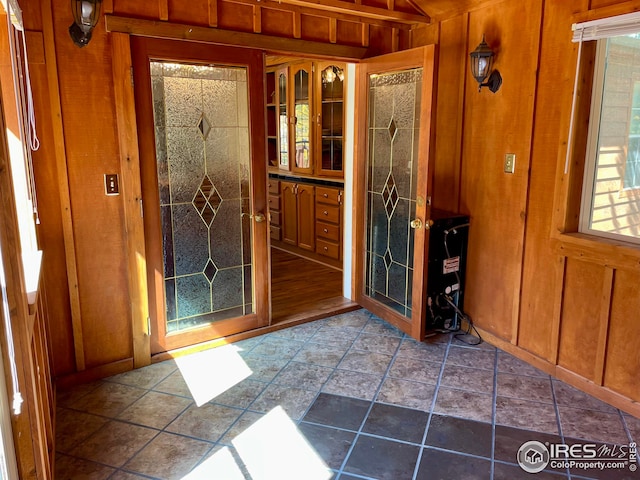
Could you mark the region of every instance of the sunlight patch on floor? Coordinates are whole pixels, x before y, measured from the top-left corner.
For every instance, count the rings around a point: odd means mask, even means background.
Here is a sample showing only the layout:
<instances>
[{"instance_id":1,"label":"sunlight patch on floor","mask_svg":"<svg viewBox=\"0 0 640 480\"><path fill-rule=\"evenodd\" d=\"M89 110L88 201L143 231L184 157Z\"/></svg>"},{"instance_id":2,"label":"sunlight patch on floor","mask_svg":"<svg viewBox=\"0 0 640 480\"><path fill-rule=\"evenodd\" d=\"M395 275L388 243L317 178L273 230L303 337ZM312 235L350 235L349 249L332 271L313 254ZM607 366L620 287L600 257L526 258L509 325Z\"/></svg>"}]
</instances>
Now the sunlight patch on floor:
<instances>
[{"instance_id":1,"label":"sunlight patch on floor","mask_svg":"<svg viewBox=\"0 0 640 480\"><path fill-rule=\"evenodd\" d=\"M201 406L215 398L251 375L252 371L239 354L240 348L232 344L177 358L176 363L188 387L197 406Z\"/></svg>"},{"instance_id":2,"label":"sunlight patch on floor","mask_svg":"<svg viewBox=\"0 0 640 480\"><path fill-rule=\"evenodd\" d=\"M278 406L237 436L232 443L253 480L326 480L332 477L332 472L300 432L281 406Z\"/></svg>"},{"instance_id":3,"label":"sunlight patch on floor","mask_svg":"<svg viewBox=\"0 0 640 480\"><path fill-rule=\"evenodd\" d=\"M227 480L244 480L245 478L241 470L234 459L229 447L224 447L216 452L181 480L209 480L217 478Z\"/></svg>"}]
</instances>

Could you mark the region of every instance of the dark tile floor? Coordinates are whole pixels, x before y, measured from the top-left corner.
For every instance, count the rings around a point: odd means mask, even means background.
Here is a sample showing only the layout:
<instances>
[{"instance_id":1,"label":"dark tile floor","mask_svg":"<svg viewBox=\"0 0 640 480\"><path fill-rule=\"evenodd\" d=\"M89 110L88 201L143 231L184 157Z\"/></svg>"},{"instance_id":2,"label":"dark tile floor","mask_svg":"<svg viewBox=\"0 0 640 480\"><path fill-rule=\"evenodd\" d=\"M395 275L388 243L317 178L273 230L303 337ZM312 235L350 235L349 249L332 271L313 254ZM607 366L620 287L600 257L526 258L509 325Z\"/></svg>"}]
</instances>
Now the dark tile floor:
<instances>
[{"instance_id":1,"label":"dark tile floor","mask_svg":"<svg viewBox=\"0 0 640 480\"><path fill-rule=\"evenodd\" d=\"M526 441L579 443L587 441L624 445L640 437L640 421L569 386L487 344L472 347L449 335L436 336L425 343L418 343L364 310L360 310L165 362L58 393L56 479L177 479L268 480L357 479L423 480L492 479L497 480L591 478L616 479L639 478L627 470L599 472L579 470L546 470L535 475L524 472L516 463L517 449Z\"/></svg>"}]
</instances>

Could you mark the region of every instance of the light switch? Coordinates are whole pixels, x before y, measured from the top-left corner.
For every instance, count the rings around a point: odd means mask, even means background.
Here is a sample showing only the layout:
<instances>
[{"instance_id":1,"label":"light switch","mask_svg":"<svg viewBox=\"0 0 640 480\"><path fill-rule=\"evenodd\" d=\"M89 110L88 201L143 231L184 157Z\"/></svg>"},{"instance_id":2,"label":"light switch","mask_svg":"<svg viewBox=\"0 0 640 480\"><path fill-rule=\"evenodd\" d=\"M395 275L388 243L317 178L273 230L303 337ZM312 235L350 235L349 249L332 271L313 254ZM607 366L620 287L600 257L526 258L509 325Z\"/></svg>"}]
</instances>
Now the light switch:
<instances>
[{"instance_id":1,"label":"light switch","mask_svg":"<svg viewBox=\"0 0 640 480\"><path fill-rule=\"evenodd\" d=\"M105 174L105 194L109 196L119 195L118 174Z\"/></svg>"},{"instance_id":2,"label":"light switch","mask_svg":"<svg viewBox=\"0 0 640 480\"><path fill-rule=\"evenodd\" d=\"M512 174L515 170L515 167L516 155L512 153L507 153L506 155L505 153L504 168L504 172Z\"/></svg>"}]
</instances>

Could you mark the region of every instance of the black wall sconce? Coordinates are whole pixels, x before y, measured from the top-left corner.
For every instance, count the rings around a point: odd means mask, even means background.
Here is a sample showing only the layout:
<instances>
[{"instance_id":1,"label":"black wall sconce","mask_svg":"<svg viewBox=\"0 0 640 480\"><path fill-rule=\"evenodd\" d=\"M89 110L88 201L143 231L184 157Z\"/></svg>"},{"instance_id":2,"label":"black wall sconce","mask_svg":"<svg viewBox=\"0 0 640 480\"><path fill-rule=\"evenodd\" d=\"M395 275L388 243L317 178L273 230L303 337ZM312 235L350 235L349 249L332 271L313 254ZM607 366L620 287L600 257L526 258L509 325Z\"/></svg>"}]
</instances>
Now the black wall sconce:
<instances>
[{"instance_id":1,"label":"black wall sconce","mask_svg":"<svg viewBox=\"0 0 640 480\"><path fill-rule=\"evenodd\" d=\"M502 83L502 78L498 70L492 70L494 53L486 42L483 34L482 41L470 55L471 71L474 77L479 84L478 92L483 87L488 87L491 92L496 93L499 89Z\"/></svg>"},{"instance_id":2,"label":"black wall sconce","mask_svg":"<svg viewBox=\"0 0 640 480\"><path fill-rule=\"evenodd\" d=\"M102 0L71 0L71 7L74 18L74 22L69 28L69 33L74 43L81 48L87 45L91 39L93 30L99 20L101 8Z\"/></svg>"}]
</instances>

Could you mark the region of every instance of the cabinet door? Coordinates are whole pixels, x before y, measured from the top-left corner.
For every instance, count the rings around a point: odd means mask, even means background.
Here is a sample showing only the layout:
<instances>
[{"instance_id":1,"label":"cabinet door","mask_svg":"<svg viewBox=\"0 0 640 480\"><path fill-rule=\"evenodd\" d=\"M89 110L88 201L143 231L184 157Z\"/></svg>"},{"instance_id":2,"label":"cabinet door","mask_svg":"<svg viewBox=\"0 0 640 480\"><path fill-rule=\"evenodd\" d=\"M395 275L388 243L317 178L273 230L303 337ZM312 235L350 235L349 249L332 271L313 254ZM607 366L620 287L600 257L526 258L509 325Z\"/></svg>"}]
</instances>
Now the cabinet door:
<instances>
[{"instance_id":1,"label":"cabinet door","mask_svg":"<svg viewBox=\"0 0 640 480\"><path fill-rule=\"evenodd\" d=\"M291 170L295 172L313 174L313 157L312 153L313 131L314 120L313 115L313 86L312 77L313 71L311 62L290 66L291 85L290 89L292 114L291 137L290 151L293 156Z\"/></svg>"},{"instance_id":2,"label":"cabinet door","mask_svg":"<svg viewBox=\"0 0 640 480\"><path fill-rule=\"evenodd\" d=\"M298 241L298 220L297 207L296 184L292 182L287 182L281 181L281 227L282 241L288 244L297 245Z\"/></svg>"},{"instance_id":3,"label":"cabinet door","mask_svg":"<svg viewBox=\"0 0 640 480\"><path fill-rule=\"evenodd\" d=\"M315 250L315 187L310 185L297 184L298 230L298 246L303 249L313 251Z\"/></svg>"},{"instance_id":4,"label":"cabinet door","mask_svg":"<svg viewBox=\"0 0 640 480\"><path fill-rule=\"evenodd\" d=\"M277 146L279 163L278 165L280 169L289 170L290 166L289 157L289 118L288 95L288 68L284 67L275 71L276 97L275 101L277 132Z\"/></svg>"},{"instance_id":5,"label":"cabinet door","mask_svg":"<svg viewBox=\"0 0 640 480\"><path fill-rule=\"evenodd\" d=\"M340 63L318 62L316 66L315 84L316 88L316 110L317 122L315 140L315 158L317 174L325 176L342 177L343 173L344 90L345 76L345 65Z\"/></svg>"}]
</instances>

